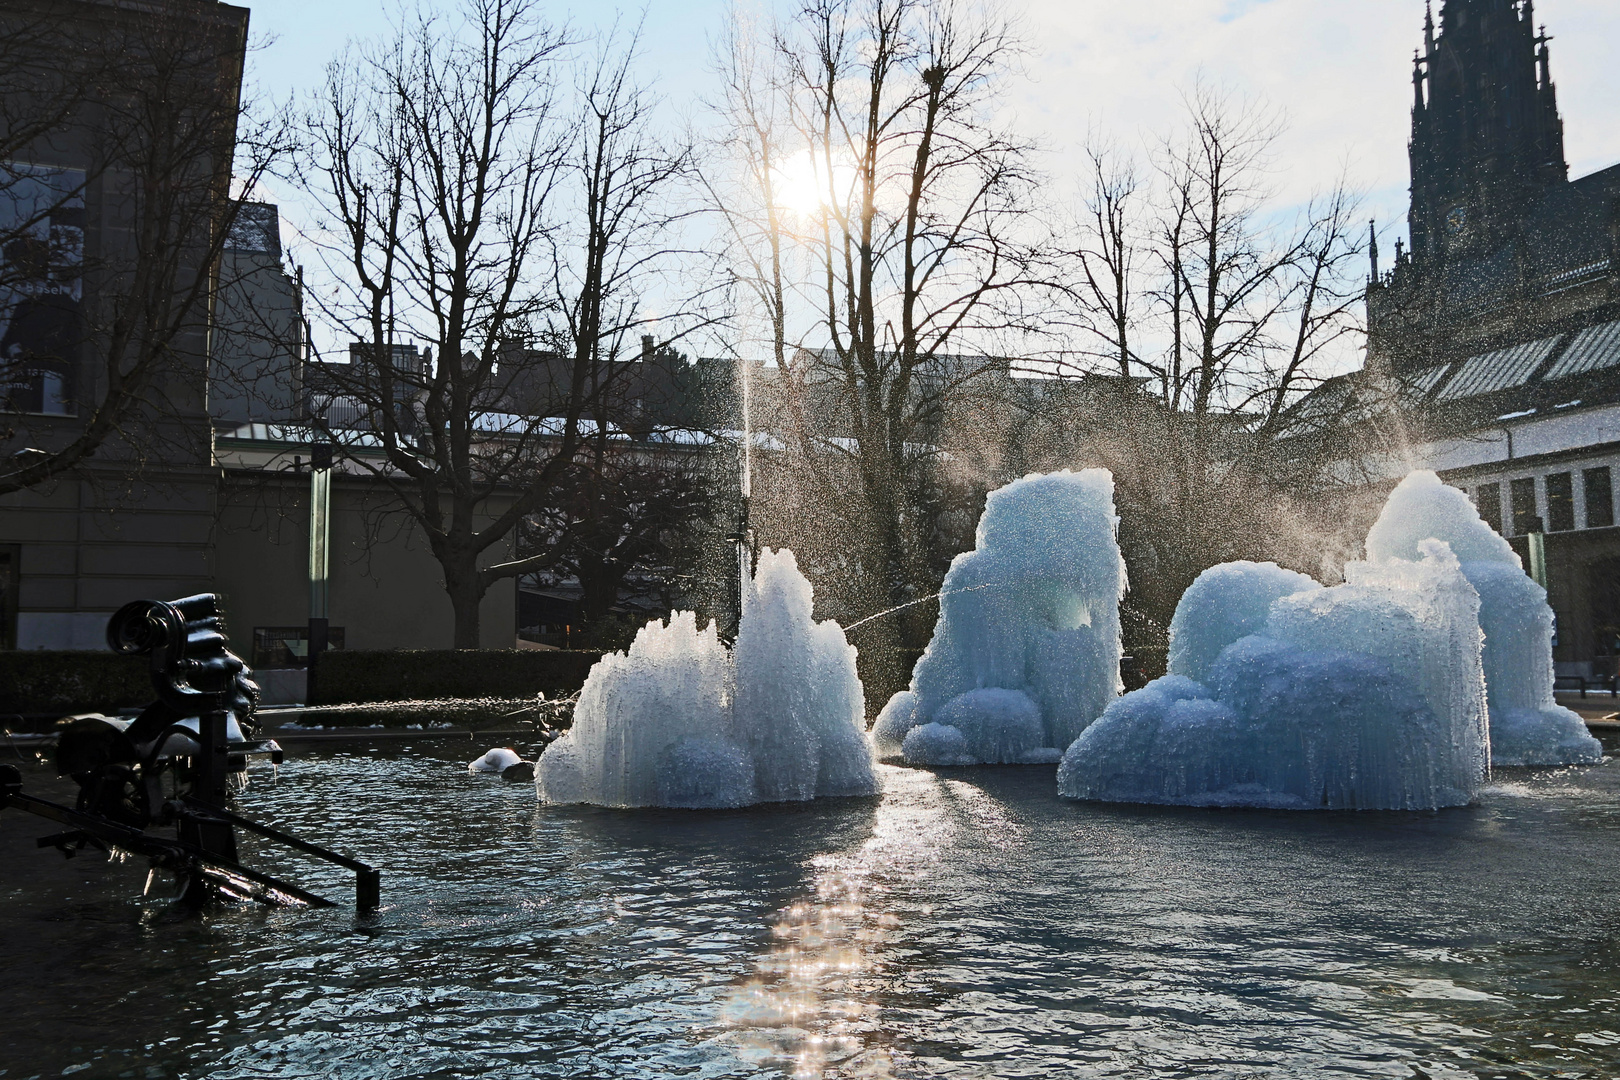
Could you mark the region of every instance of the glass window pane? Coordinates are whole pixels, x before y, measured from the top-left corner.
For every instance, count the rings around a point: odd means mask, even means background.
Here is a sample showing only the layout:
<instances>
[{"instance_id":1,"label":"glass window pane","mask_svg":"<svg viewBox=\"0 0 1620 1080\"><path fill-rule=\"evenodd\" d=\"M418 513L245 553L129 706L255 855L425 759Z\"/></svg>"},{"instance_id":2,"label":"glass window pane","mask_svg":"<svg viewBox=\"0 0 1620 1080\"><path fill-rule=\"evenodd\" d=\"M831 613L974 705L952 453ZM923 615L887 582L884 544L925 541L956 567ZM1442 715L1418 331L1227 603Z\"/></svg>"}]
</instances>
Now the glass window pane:
<instances>
[{"instance_id":1,"label":"glass window pane","mask_svg":"<svg viewBox=\"0 0 1620 1080\"><path fill-rule=\"evenodd\" d=\"M1482 519L1499 534L1503 532L1500 483L1490 483L1479 485L1476 494L1476 504Z\"/></svg>"},{"instance_id":2,"label":"glass window pane","mask_svg":"<svg viewBox=\"0 0 1620 1080\"><path fill-rule=\"evenodd\" d=\"M1549 474L1546 478L1547 516L1547 528L1549 532L1569 531L1575 529L1575 521L1572 476L1570 473Z\"/></svg>"},{"instance_id":3,"label":"glass window pane","mask_svg":"<svg viewBox=\"0 0 1620 1080\"><path fill-rule=\"evenodd\" d=\"M1523 535L1533 531L1539 531L1540 522L1537 513L1535 493L1535 481L1532 477L1512 480L1510 484L1510 492L1513 535Z\"/></svg>"},{"instance_id":4,"label":"glass window pane","mask_svg":"<svg viewBox=\"0 0 1620 1080\"><path fill-rule=\"evenodd\" d=\"M1603 528L1614 526L1612 481L1609 466L1583 470L1586 508L1586 528Z\"/></svg>"}]
</instances>

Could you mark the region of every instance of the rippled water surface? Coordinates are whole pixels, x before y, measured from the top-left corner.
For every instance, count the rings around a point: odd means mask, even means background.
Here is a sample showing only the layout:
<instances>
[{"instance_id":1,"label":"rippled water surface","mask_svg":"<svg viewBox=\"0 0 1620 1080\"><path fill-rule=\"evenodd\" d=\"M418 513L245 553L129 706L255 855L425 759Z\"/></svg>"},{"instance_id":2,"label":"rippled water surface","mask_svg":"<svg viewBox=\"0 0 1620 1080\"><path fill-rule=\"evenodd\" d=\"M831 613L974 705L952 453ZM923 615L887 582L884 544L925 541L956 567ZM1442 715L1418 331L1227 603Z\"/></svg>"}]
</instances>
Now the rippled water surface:
<instances>
[{"instance_id":1,"label":"rippled water surface","mask_svg":"<svg viewBox=\"0 0 1620 1080\"><path fill-rule=\"evenodd\" d=\"M373 861L382 868L385 910L368 921L337 911L226 910L187 920L138 895L145 868L33 850L48 822L0 813L0 1076L371 1077L693 1076L1620 1077L1620 761L1585 770L1503 772L1475 807L1425 814L1216 812L1071 804L1057 797L1050 766L937 773L886 768L883 798L722 813L626 812L536 807L531 787L465 775L466 744L309 753L258 779L242 798L244 812ZM348 902L351 878L248 843L245 860ZM30 771L29 790L48 791L45 771Z\"/></svg>"}]
</instances>

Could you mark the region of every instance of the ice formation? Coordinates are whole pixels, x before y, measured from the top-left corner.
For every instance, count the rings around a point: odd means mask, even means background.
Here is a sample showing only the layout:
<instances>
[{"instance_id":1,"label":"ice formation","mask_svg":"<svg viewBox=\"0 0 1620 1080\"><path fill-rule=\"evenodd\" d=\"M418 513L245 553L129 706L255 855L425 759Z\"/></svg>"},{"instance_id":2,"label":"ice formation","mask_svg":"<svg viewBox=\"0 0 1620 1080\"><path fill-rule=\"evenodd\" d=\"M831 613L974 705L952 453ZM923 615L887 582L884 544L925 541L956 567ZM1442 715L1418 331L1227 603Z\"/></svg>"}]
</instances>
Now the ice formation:
<instances>
[{"instance_id":1,"label":"ice formation","mask_svg":"<svg viewBox=\"0 0 1620 1080\"><path fill-rule=\"evenodd\" d=\"M468 768L469 775L487 773L500 774L510 767L521 763L522 759L515 751L509 748L496 748L488 751L480 757L469 763Z\"/></svg>"},{"instance_id":2,"label":"ice formation","mask_svg":"<svg viewBox=\"0 0 1620 1080\"><path fill-rule=\"evenodd\" d=\"M1226 647L1241 638L1263 630L1273 601L1298 592L1321 589L1321 585L1306 575L1281 568L1277 564L1241 561L1217 565L1204 571L1182 597L1172 618L1167 673L1198 681L1204 680L1218 656Z\"/></svg>"},{"instance_id":3,"label":"ice formation","mask_svg":"<svg viewBox=\"0 0 1620 1080\"><path fill-rule=\"evenodd\" d=\"M1412 558L1420 543L1431 536L1447 542L1461 563L1461 569L1480 597L1479 619L1484 633L1484 675L1488 698L1492 763L1498 765L1550 765L1600 762L1602 748L1575 713L1556 704L1553 696L1552 615L1544 589L1525 574L1511 545L1483 522L1466 494L1443 483L1434 472L1420 471L1409 474L1394 490L1367 538L1367 559L1375 563Z\"/></svg>"},{"instance_id":4,"label":"ice formation","mask_svg":"<svg viewBox=\"0 0 1620 1080\"><path fill-rule=\"evenodd\" d=\"M1307 808L1428 808L1470 802L1490 765L1598 762L1601 749L1574 714L1553 704L1550 613L1543 590L1524 574L1510 546L1483 523L1463 492L1445 486L1433 472L1416 472L1396 487L1366 541L1367 561L1347 564L1344 584L1330 589L1271 564L1231 563L1206 570L1182 598L1172 623L1169 675L1117 701L1067 749L1059 771L1059 789L1070 797L1116 801Z\"/></svg>"},{"instance_id":5,"label":"ice formation","mask_svg":"<svg viewBox=\"0 0 1620 1080\"><path fill-rule=\"evenodd\" d=\"M735 651L725 649L713 624L700 631L693 612L678 612L641 628L628 651L609 654L593 667L580 694L571 730L544 750L535 774L538 794L547 803L587 803L616 807L657 806L692 808L738 807L757 803L876 793L879 789L864 732L864 700L855 665L856 654L836 622L812 619L812 585L799 573L792 551L763 551L747 593Z\"/></svg>"},{"instance_id":6,"label":"ice formation","mask_svg":"<svg viewBox=\"0 0 1620 1080\"><path fill-rule=\"evenodd\" d=\"M975 550L956 556L943 584L940 616L931 642L914 670L910 688L895 695L885 706L872 732L879 754L918 764L1021 763L1053 760L1119 693L1120 628L1118 606L1126 585L1125 569L1116 540L1112 476L1106 470L1029 475L990 493L977 530ZM946 730L913 735L929 726Z\"/></svg>"},{"instance_id":7,"label":"ice formation","mask_svg":"<svg viewBox=\"0 0 1620 1080\"><path fill-rule=\"evenodd\" d=\"M1424 808L1464 804L1472 799L1487 771L1488 740L1484 709L1477 597L1446 544L1426 539L1414 560L1395 559L1347 565L1345 584L1329 589L1270 564L1228 564L1207 570L1184 595L1172 624L1171 674L1119 699L1067 751L1059 770L1059 790L1074 798L1197 805L1243 805L1285 808Z\"/></svg>"}]
</instances>

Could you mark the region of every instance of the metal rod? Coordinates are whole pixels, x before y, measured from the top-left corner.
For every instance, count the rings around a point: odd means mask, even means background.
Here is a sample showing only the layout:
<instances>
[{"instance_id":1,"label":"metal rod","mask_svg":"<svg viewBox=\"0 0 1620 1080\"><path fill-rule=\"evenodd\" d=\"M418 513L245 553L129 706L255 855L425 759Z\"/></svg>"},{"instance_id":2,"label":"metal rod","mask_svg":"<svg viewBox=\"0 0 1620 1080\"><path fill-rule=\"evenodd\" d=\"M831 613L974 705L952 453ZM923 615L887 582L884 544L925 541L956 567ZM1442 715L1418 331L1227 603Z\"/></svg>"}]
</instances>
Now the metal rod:
<instances>
[{"instance_id":1,"label":"metal rod","mask_svg":"<svg viewBox=\"0 0 1620 1080\"><path fill-rule=\"evenodd\" d=\"M295 837L213 805L203 803L187 795L183 801L200 811L202 815L213 817L282 843L299 850L356 871L373 871L369 865L339 854L316 844Z\"/></svg>"},{"instance_id":2,"label":"metal rod","mask_svg":"<svg viewBox=\"0 0 1620 1080\"><path fill-rule=\"evenodd\" d=\"M183 840L168 840L150 836L143 832L16 791L7 791L1 803L85 831L133 853L176 861L185 856L202 867L212 866L292 897L311 906L320 907L336 906L333 902L275 878L250 869Z\"/></svg>"}]
</instances>

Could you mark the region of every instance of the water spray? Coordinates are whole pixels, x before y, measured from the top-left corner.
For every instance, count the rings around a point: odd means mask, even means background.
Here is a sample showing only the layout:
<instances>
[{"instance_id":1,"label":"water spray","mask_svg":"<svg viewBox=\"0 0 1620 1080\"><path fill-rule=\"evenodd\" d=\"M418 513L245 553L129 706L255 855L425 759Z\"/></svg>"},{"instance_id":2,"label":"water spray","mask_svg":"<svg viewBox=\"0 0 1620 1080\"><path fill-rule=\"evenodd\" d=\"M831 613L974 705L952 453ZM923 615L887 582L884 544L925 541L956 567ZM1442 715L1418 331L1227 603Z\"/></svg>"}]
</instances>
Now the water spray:
<instances>
[{"instance_id":1,"label":"water spray","mask_svg":"<svg viewBox=\"0 0 1620 1080\"><path fill-rule=\"evenodd\" d=\"M936 600L948 595L955 595L979 591L990 588L999 587L1001 583L987 583L979 585L955 590L944 591L900 604L861 619L845 628L846 633L872 621L911 607Z\"/></svg>"}]
</instances>

